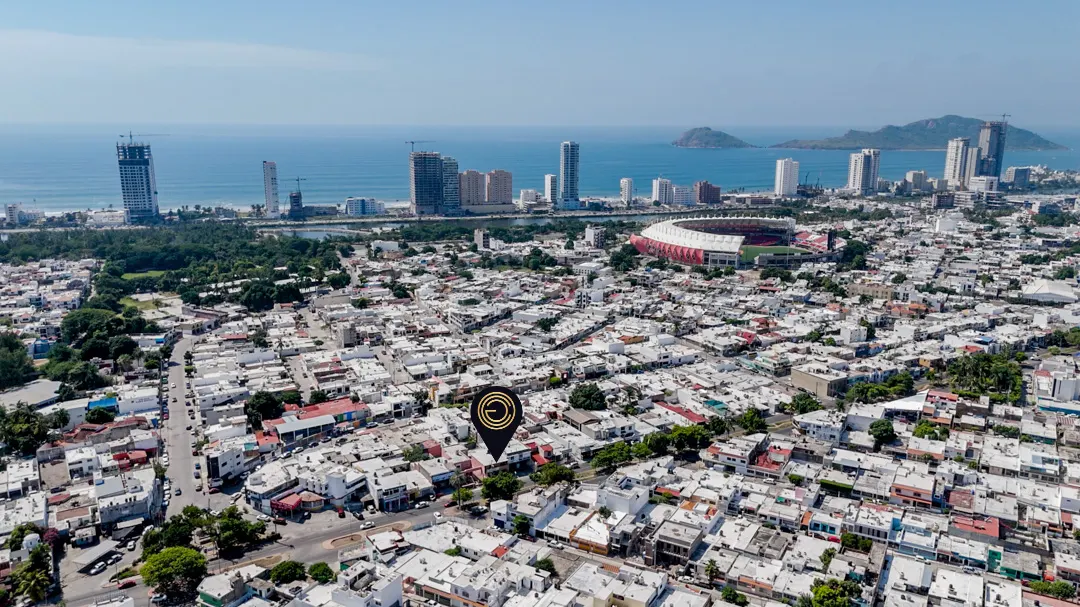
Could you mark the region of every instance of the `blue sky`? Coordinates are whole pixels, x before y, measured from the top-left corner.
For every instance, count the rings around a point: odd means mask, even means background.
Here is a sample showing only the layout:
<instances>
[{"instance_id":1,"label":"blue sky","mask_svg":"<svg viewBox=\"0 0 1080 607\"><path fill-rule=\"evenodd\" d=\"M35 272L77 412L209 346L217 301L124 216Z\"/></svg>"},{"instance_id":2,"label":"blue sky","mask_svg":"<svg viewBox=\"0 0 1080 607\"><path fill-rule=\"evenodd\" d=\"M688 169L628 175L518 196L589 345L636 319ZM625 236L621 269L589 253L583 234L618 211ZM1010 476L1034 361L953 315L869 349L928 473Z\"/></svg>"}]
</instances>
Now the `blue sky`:
<instances>
[{"instance_id":1,"label":"blue sky","mask_svg":"<svg viewBox=\"0 0 1080 607\"><path fill-rule=\"evenodd\" d=\"M87 123L531 125L877 126L954 113L983 118L1008 110L1017 126L1080 126L1076 100L1080 92L1080 59L1075 40L1080 1L1044 0L1037 2L909 0L894 2L823 0L717 1L555 0L516 2L216 1L159 2L111 0L107 2L0 3L0 121L18 123Z\"/></svg>"}]
</instances>

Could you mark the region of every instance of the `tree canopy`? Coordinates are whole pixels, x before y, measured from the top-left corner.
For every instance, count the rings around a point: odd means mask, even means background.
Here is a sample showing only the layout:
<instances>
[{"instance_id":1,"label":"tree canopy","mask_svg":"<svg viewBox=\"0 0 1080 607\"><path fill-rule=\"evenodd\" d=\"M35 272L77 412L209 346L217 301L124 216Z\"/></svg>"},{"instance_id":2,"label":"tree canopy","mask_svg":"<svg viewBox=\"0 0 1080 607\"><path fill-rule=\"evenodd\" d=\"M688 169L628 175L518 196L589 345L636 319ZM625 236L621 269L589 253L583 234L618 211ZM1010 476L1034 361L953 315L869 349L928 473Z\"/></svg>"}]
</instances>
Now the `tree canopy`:
<instances>
[{"instance_id":1,"label":"tree canopy","mask_svg":"<svg viewBox=\"0 0 1080 607\"><path fill-rule=\"evenodd\" d=\"M493 475L485 477L482 482L482 496L489 501L502 499L507 500L512 499L517 492L522 487L522 482L513 474L509 472L503 471Z\"/></svg>"},{"instance_id":2,"label":"tree canopy","mask_svg":"<svg viewBox=\"0 0 1080 607\"><path fill-rule=\"evenodd\" d=\"M569 398L569 403L571 407L579 409L590 410L601 410L606 409L606 399L604 394L595 383L583 383L574 388Z\"/></svg>"},{"instance_id":3,"label":"tree canopy","mask_svg":"<svg viewBox=\"0 0 1080 607\"><path fill-rule=\"evenodd\" d=\"M184 597L192 595L201 581L207 574L207 562L204 556L196 550L185 547L168 547L149 557L140 570L140 574L147 585L154 587L157 592L172 597Z\"/></svg>"}]
</instances>

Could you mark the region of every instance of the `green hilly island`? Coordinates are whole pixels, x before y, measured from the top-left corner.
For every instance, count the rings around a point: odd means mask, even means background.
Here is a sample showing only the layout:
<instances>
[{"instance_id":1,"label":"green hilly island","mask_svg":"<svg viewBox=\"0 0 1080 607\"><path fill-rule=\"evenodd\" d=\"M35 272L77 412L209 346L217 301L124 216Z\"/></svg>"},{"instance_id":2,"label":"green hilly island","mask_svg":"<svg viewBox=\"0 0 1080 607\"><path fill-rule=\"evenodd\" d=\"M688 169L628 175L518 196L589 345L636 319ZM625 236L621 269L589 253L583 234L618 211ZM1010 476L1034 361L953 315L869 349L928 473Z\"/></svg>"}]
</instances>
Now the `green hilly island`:
<instances>
[{"instance_id":1,"label":"green hilly island","mask_svg":"<svg viewBox=\"0 0 1080 607\"><path fill-rule=\"evenodd\" d=\"M751 148L755 146L722 131L715 131L707 127L699 127L688 130L671 144L677 147L694 148Z\"/></svg>"},{"instance_id":2,"label":"green hilly island","mask_svg":"<svg viewBox=\"0 0 1080 607\"><path fill-rule=\"evenodd\" d=\"M929 150L946 149L948 140L959 137L969 137L974 146L977 142L982 120L954 115L948 115L938 118L925 119L900 126L889 125L873 132L852 130L840 136L817 140L792 140L770 146L774 148L815 149L830 149L837 150L871 148L887 150ZM1006 138L1006 149L1017 151L1040 151L1069 149L1064 146L1050 141L1032 132L1009 125Z\"/></svg>"}]
</instances>

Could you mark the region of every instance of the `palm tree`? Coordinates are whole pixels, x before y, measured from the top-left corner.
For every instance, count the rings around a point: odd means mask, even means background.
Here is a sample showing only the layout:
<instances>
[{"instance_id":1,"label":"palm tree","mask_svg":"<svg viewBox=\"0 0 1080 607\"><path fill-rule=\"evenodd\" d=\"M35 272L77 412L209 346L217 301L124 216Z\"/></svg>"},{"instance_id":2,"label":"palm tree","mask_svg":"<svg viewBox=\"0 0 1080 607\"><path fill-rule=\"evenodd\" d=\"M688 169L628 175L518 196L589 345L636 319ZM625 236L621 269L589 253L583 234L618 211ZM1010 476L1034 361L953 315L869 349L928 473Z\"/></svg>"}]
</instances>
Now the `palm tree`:
<instances>
[{"instance_id":1,"label":"palm tree","mask_svg":"<svg viewBox=\"0 0 1080 607\"><path fill-rule=\"evenodd\" d=\"M17 573L16 592L17 594L28 597L34 603L38 603L42 601L46 598L51 581L47 573L39 569L34 569L27 568Z\"/></svg>"},{"instance_id":2,"label":"palm tree","mask_svg":"<svg viewBox=\"0 0 1080 607\"><path fill-rule=\"evenodd\" d=\"M720 574L720 570L718 564L714 559L710 559L706 564L705 569L705 574L710 582L717 578Z\"/></svg>"}]
</instances>

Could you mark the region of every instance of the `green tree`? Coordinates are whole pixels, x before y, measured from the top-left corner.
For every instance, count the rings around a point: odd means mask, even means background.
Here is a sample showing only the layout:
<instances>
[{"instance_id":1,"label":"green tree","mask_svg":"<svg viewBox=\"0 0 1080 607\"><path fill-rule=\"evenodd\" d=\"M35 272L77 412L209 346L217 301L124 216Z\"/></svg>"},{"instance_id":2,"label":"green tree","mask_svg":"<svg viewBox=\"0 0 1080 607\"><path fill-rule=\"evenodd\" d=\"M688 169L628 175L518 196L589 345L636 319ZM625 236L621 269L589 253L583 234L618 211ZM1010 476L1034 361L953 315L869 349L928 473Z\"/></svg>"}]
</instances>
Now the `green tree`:
<instances>
[{"instance_id":1,"label":"green tree","mask_svg":"<svg viewBox=\"0 0 1080 607\"><path fill-rule=\"evenodd\" d=\"M327 402L329 399L329 397L325 391L320 389L316 389L311 391L310 395L308 400L309 404L317 404Z\"/></svg>"},{"instance_id":2,"label":"green tree","mask_svg":"<svg viewBox=\"0 0 1080 607\"><path fill-rule=\"evenodd\" d=\"M750 602L745 595L736 591L732 586L725 586L721 592L721 597L725 602L733 604L739 607L745 607Z\"/></svg>"},{"instance_id":3,"label":"green tree","mask_svg":"<svg viewBox=\"0 0 1080 607\"><path fill-rule=\"evenodd\" d=\"M605 520L611 517L613 513L611 509L605 506L601 506L597 512L601 519Z\"/></svg>"},{"instance_id":4,"label":"green tree","mask_svg":"<svg viewBox=\"0 0 1080 607\"><path fill-rule=\"evenodd\" d=\"M631 448L631 452L634 458L643 460L652 457L652 451L645 442L637 442Z\"/></svg>"},{"instance_id":5,"label":"green tree","mask_svg":"<svg viewBox=\"0 0 1080 607\"><path fill-rule=\"evenodd\" d=\"M1053 582L1035 581L1030 583L1029 587L1033 592L1065 600L1072 599L1076 594L1076 589L1070 582L1058 580Z\"/></svg>"},{"instance_id":6,"label":"green tree","mask_svg":"<svg viewBox=\"0 0 1080 607\"><path fill-rule=\"evenodd\" d=\"M678 451L688 451L700 449L708 446L711 437L709 433L704 427L697 425L692 425L688 426L675 426L669 434L671 446Z\"/></svg>"},{"instance_id":7,"label":"green tree","mask_svg":"<svg viewBox=\"0 0 1080 607\"><path fill-rule=\"evenodd\" d=\"M173 597L187 597L192 595L199 584L207 575L207 562L204 556L196 550L185 547L168 547L149 557L141 568L140 573L144 582L155 589L157 593Z\"/></svg>"},{"instance_id":8,"label":"green tree","mask_svg":"<svg viewBox=\"0 0 1080 607\"><path fill-rule=\"evenodd\" d=\"M2 333L0 337L0 389L7 388L23 384L33 375L34 371L32 362L29 357L26 347L18 337L11 333Z\"/></svg>"},{"instance_id":9,"label":"green tree","mask_svg":"<svg viewBox=\"0 0 1080 607\"><path fill-rule=\"evenodd\" d=\"M427 454L421 445L417 444L403 448L402 453L403 459L408 462L416 462L427 459Z\"/></svg>"},{"instance_id":10,"label":"green tree","mask_svg":"<svg viewBox=\"0 0 1080 607\"><path fill-rule=\"evenodd\" d=\"M828 548L819 556L824 571L828 570L831 563L836 554L836 550L833 548Z\"/></svg>"},{"instance_id":11,"label":"green tree","mask_svg":"<svg viewBox=\"0 0 1080 607\"><path fill-rule=\"evenodd\" d=\"M38 534L39 536L45 531L32 523L23 523L14 527L7 540L6 547L13 551L22 549L23 542L26 536L32 534Z\"/></svg>"},{"instance_id":12,"label":"green tree","mask_svg":"<svg viewBox=\"0 0 1080 607\"><path fill-rule=\"evenodd\" d=\"M8 451L27 456L35 454L38 448L48 440L50 431L46 419L42 414L23 403L18 403L12 411L0 407L0 439L6 444Z\"/></svg>"},{"instance_id":13,"label":"green tree","mask_svg":"<svg viewBox=\"0 0 1080 607\"><path fill-rule=\"evenodd\" d=\"M457 487L451 495L451 499L455 501L460 508L471 501L473 497L473 493L472 490L466 487Z\"/></svg>"},{"instance_id":14,"label":"green tree","mask_svg":"<svg viewBox=\"0 0 1080 607\"><path fill-rule=\"evenodd\" d=\"M539 319L536 323L537 327L545 333L550 332L553 327L558 324L560 318L556 317L546 317Z\"/></svg>"},{"instance_id":15,"label":"green tree","mask_svg":"<svg viewBox=\"0 0 1080 607\"><path fill-rule=\"evenodd\" d=\"M85 420L87 423L94 424L105 424L110 423L115 420L115 414L110 410L100 407L92 408L86 413Z\"/></svg>"},{"instance_id":16,"label":"green tree","mask_svg":"<svg viewBox=\"0 0 1080 607\"><path fill-rule=\"evenodd\" d=\"M870 424L869 433L874 439L875 443L874 448L876 452L883 445L891 443L896 439L896 434L891 420L883 419L879 419Z\"/></svg>"},{"instance_id":17,"label":"green tree","mask_svg":"<svg viewBox=\"0 0 1080 607\"><path fill-rule=\"evenodd\" d=\"M557 577L558 575L555 565L551 558L545 558L537 560L533 565L536 569L548 572L553 576Z\"/></svg>"},{"instance_id":18,"label":"green tree","mask_svg":"<svg viewBox=\"0 0 1080 607\"><path fill-rule=\"evenodd\" d=\"M793 398L790 408L793 413L798 414L803 414L823 409L817 398L807 393L799 391Z\"/></svg>"},{"instance_id":19,"label":"green tree","mask_svg":"<svg viewBox=\"0 0 1080 607\"><path fill-rule=\"evenodd\" d=\"M53 581L48 572L40 569L32 568L22 565L13 572L14 590L15 594L29 599L35 604L44 601L48 594L48 590Z\"/></svg>"},{"instance_id":20,"label":"green tree","mask_svg":"<svg viewBox=\"0 0 1080 607\"><path fill-rule=\"evenodd\" d=\"M539 485L544 486L549 486L561 482L572 482L575 478L575 474L570 468L557 463L552 462L543 465L530 475L530 478Z\"/></svg>"},{"instance_id":21,"label":"green tree","mask_svg":"<svg viewBox=\"0 0 1080 607\"><path fill-rule=\"evenodd\" d=\"M667 453L670 445L670 438L666 433L660 432L656 432L645 437L644 442L648 447L651 452L657 455L663 455Z\"/></svg>"},{"instance_id":22,"label":"green tree","mask_svg":"<svg viewBox=\"0 0 1080 607\"><path fill-rule=\"evenodd\" d=\"M56 430L64 428L70 421L70 415L66 409L58 409L47 417L47 423L50 428Z\"/></svg>"},{"instance_id":23,"label":"green tree","mask_svg":"<svg viewBox=\"0 0 1080 607\"><path fill-rule=\"evenodd\" d=\"M273 394L265 391L259 391L249 397L245 404L245 413L252 428L261 428L263 420L280 418L284 410L281 400Z\"/></svg>"},{"instance_id":24,"label":"green tree","mask_svg":"<svg viewBox=\"0 0 1080 607\"><path fill-rule=\"evenodd\" d=\"M482 488L481 493L484 498L490 501L499 499L508 500L512 499L521 488L522 483L514 474L504 471L491 476L485 477L482 482Z\"/></svg>"},{"instance_id":25,"label":"green tree","mask_svg":"<svg viewBox=\"0 0 1080 607\"><path fill-rule=\"evenodd\" d=\"M812 583L812 607L850 607L851 600L861 595L861 589L856 582L849 580L842 581L832 578L825 581L818 579Z\"/></svg>"},{"instance_id":26,"label":"green tree","mask_svg":"<svg viewBox=\"0 0 1080 607\"><path fill-rule=\"evenodd\" d=\"M299 562L291 560L286 560L274 566L270 572L270 580L276 584L287 584L291 582L306 579L306 571L304 565Z\"/></svg>"},{"instance_id":27,"label":"green tree","mask_svg":"<svg viewBox=\"0 0 1080 607\"><path fill-rule=\"evenodd\" d=\"M519 514L512 519L513 531L520 536L526 536L530 535L531 529L531 523L529 519L523 515Z\"/></svg>"},{"instance_id":28,"label":"green tree","mask_svg":"<svg viewBox=\"0 0 1080 607\"><path fill-rule=\"evenodd\" d=\"M575 387L570 396L569 401L570 406L574 408L586 410L601 410L606 409L606 399L604 394L595 383L584 383Z\"/></svg>"},{"instance_id":29,"label":"green tree","mask_svg":"<svg viewBox=\"0 0 1080 607\"><path fill-rule=\"evenodd\" d=\"M751 407L736 419L736 423L744 429L748 433L759 433L767 430L768 425L761 411L755 408Z\"/></svg>"},{"instance_id":30,"label":"green tree","mask_svg":"<svg viewBox=\"0 0 1080 607\"><path fill-rule=\"evenodd\" d=\"M600 450L593 458L591 462L592 467L601 470L611 470L621 464L631 461L633 457L629 444L625 442L616 442Z\"/></svg>"},{"instance_id":31,"label":"green tree","mask_svg":"<svg viewBox=\"0 0 1080 607\"><path fill-rule=\"evenodd\" d=\"M326 562L318 562L311 565L308 569L307 573L309 577L322 584L326 584L336 579L336 575Z\"/></svg>"},{"instance_id":32,"label":"green tree","mask_svg":"<svg viewBox=\"0 0 1080 607\"><path fill-rule=\"evenodd\" d=\"M327 281L333 289L341 289L349 285L351 281L351 276L346 272L340 272L329 276L328 275Z\"/></svg>"},{"instance_id":33,"label":"green tree","mask_svg":"<svg viewBox=\"0 0 1080 607\"><path fill-rule=\"evenodd\" d=\"M704 572L708 580L711 582L716 579L721 575L720 569L715 559L709 559L706 564Z\"/></svg>"}]
</instances>

